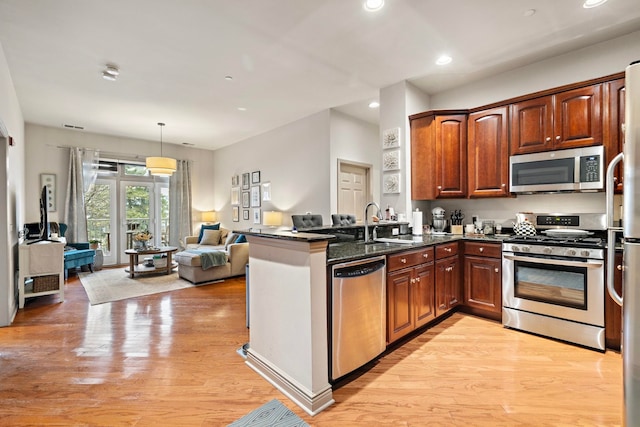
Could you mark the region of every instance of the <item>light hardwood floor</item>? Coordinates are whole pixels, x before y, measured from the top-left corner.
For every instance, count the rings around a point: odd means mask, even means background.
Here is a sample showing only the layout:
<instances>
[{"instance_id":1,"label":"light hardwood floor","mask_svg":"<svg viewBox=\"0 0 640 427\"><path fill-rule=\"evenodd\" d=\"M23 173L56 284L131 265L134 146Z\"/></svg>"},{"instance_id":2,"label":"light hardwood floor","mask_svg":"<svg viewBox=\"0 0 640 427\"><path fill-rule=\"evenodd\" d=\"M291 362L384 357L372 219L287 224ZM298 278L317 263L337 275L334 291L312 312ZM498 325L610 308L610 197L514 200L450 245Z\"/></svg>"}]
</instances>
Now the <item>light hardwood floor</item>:
<instances>
[{"instance_id":1,"label":"light hardwood floor","mask_svg":"<svg viewBox=\"0 0 640 427\"><path fill-rule=\"evenodd\" d=\"M10 327L0 328L0 425L224 426L276 397L312 426L612 426L621 425L621 355L615 352L601 353L503 328L499 323L458 313L387 355L365 373L333 392L336 404L312 418L245 365L236 350L250 338L245 325L244 279L95 306L91 306L76 275L66 283L66 302L57 304L57 296L29 299Z\"/></svg>"}]
</instances>

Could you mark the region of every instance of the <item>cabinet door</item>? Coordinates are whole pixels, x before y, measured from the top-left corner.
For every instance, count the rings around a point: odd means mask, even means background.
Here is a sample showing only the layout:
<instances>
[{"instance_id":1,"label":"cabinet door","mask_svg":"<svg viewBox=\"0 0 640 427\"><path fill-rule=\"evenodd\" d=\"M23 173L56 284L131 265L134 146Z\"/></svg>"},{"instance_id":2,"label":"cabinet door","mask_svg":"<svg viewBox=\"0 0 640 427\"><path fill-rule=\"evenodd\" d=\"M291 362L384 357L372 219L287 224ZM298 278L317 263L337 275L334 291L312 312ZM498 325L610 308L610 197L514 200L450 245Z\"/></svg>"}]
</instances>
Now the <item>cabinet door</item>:
<instances>
[{"instance_id":1,"label":"cabinet door","mask_svg":"<svg viewBox=\"0 0 640 427\"><path fill-rule=\"evenodd\" d=\"M560 149L599 145L603 144L602 133L602 84L595 85L564 92L555 95L554 119L554 149Z\"/></svg>"},{"instance_id":2,"label":"cabinet door","mask_svg":"<svg viewBox=\"0 0 640 427\"><path fill-rule=\"evenodd\" d=\"M414 323L414 315L413 292L411 283L412 279L413 269L406 269L387 274L387 341L391 343L410 332L415 328Z\"/></svg>"},{"instance_id":3,"label":"cabinet door","mask_svg":"<svg viewBox=\"0 0 640 427\"><path fill-rule=\"evenodd\" d=\"M467 115L451 115L449 116L436 116L436 132L435 136L436 142L436 186L437 198L460 198L466 196L467 188Z\"/></svg>"},{"instance_id":4,"label":"cabinet door","mask_svg":"<svg viewBox=\"0 0 640 427\"><path fill-rule=\"evenodd\" d=\"M436 312L436 316L440 316L455 306L459 304L460 300L460 269L458 263L458 256L437 260L436 265L435 290Z\"/></svg>"},{"instance_id":5,"label":"cabinet door","mask_svg":"<svg viewBox=\"0 0 640 427\"><path fill-rule=\"evenodd\" d=\"M607 147L607 164L619 153L623 151L624 135L622 128L625 117L625 83L624 79L619 79L608 83L608 113L609 133L608 140L606 141ZM623 189L623 167L621 162L615 167L614 178L614 190L621 193Z\"/></svg>"},{"instance_id":6,"label":"cabinet door","mask_svg":"<svg viewBox=\"0 0 640 427\"><path fill-rule=\"evenodd\" d=\"M622 309L609 295L605 286L605 347L616 350L620 350L621 346L622 332ZM623 256L621 252L615 254L614 279L614 287L619 295L622 295L622 270Z\"/></svg>"},{"instance_id":7,"label":"cabinet door","mask_svg":"<svg viewBox=\"0 0 640 427\"><path fill-rule=\"evenodd\" d=\"M470 197L503 197L509 195L508 184L509 143L508 136L508 109L507 106L470 114L468 126L468 161L469 165L468 188Z\"/></svg>"},{"instance_id":8,"label":"cabinet door","mask_svg":"<svg viewBox=\"0 0 640 427\"><path fill-rule=\"evenodd\" d=\"M553 96L547 96L515 103L511 105L511 155L539 152L553 149L553 142L551 136L553 129Z\"/></svg>"},{"instance_id":9,"label":"cabinet door","mask_svg":"<svg viewBox=\"0 0 640 427\"><path fill-rule=\"evenodd\" d=\"M434 299L434 279L435 271L434 262L416 267L414 270L414 276L415 284L413 282L415 311L416 318L415 323L416 328L424 325L435 318Z\"/></svg>"},{"instance_id":10,"label":"cabinet door","mask_svg":"<svg viewBox=\"0 0 640 427\"><path fill-rule=\"evenodd\" d=\"M411 192L413 200L432 200L436 198L435 165L436 159L435 152L436 148L435 143L435 127L433 114L428 116L412 119L410 123L411 129Z\"/></svg>"},{"instance_id":11,"label":"cabinet door","mask_svg":"<svg viewBox=\"0 0 640 427\"><path fill-rule=\"evenodd\" d=\"M495 313L501 313L502 309L501 276L501 259L470 256L465 256L464 287L464 305Z\"/></svg>"}]
</instances>

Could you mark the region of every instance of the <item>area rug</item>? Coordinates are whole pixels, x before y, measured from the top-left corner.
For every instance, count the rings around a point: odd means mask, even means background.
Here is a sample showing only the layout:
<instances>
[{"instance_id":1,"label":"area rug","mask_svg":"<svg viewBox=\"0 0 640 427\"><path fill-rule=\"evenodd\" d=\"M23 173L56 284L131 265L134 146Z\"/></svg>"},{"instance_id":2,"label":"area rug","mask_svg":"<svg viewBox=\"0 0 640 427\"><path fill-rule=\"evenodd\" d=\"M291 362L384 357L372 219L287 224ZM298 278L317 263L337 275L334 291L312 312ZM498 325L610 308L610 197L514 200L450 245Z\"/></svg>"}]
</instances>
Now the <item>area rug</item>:
<instances>
[{"instance_id":1,"label":"area rug","mask_svg":"<svg viewBox=\"0 0 640 427\"><path fill-rule=\"evenodd\" d=\"M227 427L243 427L247 426L256 427L266 427L270 426L279 427L284 426L289 427L291 426L300 427L309 425L291 411L276 398L232 423Z\"/></svg>"},{"instance_id":2,"label":"area rug","mask_svg":"<svg viewBox=\"0 0 640 427\"><path fill-rule=\"evenodd\" d=\"M179 278L177 271L168 275L160 274L156 275L138 276L132 279L126 271L122 268L114 268L112 269L105 269L92 273L84 272L79 274L80 280L89 298L91 305L96 305L104 303L171 291L188 288L201 285L202 284L195 285L186 280ZM222 282L220 280L204 284Z\"/></svg>"}]
</instances>

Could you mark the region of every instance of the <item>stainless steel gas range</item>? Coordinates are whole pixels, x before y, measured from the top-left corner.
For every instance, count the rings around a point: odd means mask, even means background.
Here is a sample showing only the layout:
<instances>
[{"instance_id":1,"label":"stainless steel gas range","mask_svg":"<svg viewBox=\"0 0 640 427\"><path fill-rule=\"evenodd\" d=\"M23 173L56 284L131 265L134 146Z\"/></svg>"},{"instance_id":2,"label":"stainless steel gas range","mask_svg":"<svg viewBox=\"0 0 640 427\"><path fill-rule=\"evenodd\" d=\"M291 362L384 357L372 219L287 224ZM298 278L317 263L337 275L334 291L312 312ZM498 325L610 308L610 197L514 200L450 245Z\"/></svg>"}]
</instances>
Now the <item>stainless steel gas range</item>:
<instances>
[{"instance_id":1,"label":"stainless steel gas range","mask_svg":"<svg viewBox=\"0 0 640 427\"><path fill-rule=\"evenodd\" d=\"M606 227L605 214L527 214L539 234L532 236L515 236L503 242L503 326L530 332L604 351L605 347L604 316L605 276L604 263L606 247L604 238Z\"/></svg>"}]
</instances>

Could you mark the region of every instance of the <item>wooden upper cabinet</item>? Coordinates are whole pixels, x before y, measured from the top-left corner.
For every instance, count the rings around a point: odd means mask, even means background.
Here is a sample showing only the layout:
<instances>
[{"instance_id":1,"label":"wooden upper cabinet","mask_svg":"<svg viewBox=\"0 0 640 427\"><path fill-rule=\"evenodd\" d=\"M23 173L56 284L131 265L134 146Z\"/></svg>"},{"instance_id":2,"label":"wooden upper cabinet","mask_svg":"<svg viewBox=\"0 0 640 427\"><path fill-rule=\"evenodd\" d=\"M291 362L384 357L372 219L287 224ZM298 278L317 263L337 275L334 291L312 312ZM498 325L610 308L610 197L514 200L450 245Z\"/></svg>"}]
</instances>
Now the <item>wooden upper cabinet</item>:
<instances>
[{"instance_id":1,"label":"wooden upper cabinet","mask_svg":"<svg viewBox=\"0 0 640 427\"><path fill-rule=\"evenodd\" d=\"M508 177L509 146L508 131L508 106L471 113L468 120L468 191L469 197L502 197L509 196Z\"/></svg>"},{"instance_id":2,"label":"wooden upper cabinet","mask_svg":"<svg viewBox=\"0 0 640 427\"><path fill-rule=\"evenodd\" d=\"M411 154L412 200L433 200L439 198L466 198L467 186L467 112L429 112L410 116L411 130Z\"/></svg>"},{"instance_id":3,"label":"wooden upper cabinet","mask_svg":"<svg viewBox=\"0 0 640 427\"><path fill-rule=\"evenodd\" d=\"M602 99L602 84L596 84L590 86L569 90L556 94L514 103L511 107L511 154L521 154L560 149L599 145L603 144Z\"/></svg>"},{"instance_id":4,"label":"wooden upper cabinet","mask_svg":"<svg viewBox=\"0 0 640 427\"><path fill-rule=\"evenodd\" d=\"M595 85L564 92L555 95L554 120L554 149L560 149L599 145L603 145L602 102L602 84Z\"/></svg>"},{"instance_id":5,"label":"wooden upper cabinet","mask_svg":"<svg viewBox=\"0 0 640 427\"><path fill-rule=\"evenodd\" d=\"M619 153L623 151L624 135L622 128L625 117L625 80L622 78L607 83L607 98L608 96L607 115L608 119L604 122L608 124L608 136L605 140L607 156L607 164ZM623 189L623 167L620 162L615 168L614 177L614 190L621 193Z\"/></svg>"},{"instance_id":6,"label":"wooden upper cabinet","mask_svg":"<svg viewBox=\"0 0 640 427\"><path fill-rule=\"evenodd\" d=\"M512 104L511 107L511 154L521 154L545 151L552 149L552 141L551 137L553 117L553 96L547 96L540 98L532 99Z\"/></svg>"}]
</instances>

